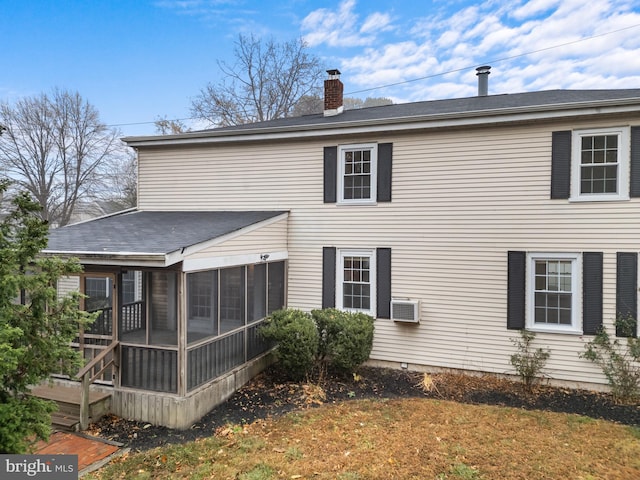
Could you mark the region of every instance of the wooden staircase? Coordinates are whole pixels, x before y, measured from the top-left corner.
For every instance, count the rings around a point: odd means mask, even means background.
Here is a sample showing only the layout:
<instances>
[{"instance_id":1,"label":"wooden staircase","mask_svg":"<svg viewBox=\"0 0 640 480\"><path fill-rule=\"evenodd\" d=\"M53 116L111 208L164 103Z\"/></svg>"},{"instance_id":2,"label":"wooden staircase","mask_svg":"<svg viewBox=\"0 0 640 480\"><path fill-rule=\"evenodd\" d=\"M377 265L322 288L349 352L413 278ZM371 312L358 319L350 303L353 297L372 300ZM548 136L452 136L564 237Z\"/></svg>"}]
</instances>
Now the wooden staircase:
<instances>
[{"instance_id":1,"label":"wooden staircase","mask_svg":"<svg viewBox=\"0 0 640 480\"><path fill-rule=\"evenodd\" d=\"M31 390L31 394L42 399L51 400L58 404L58 410L52 414L52 425L54 430L63 431L80 431L80 411L82 390L81 386L68 386L43 384L35 387ZM110 411L111 403L111 394L97 391L91 391L89 395L89 421L94 422Z\"/></svg>"}]
</instances>

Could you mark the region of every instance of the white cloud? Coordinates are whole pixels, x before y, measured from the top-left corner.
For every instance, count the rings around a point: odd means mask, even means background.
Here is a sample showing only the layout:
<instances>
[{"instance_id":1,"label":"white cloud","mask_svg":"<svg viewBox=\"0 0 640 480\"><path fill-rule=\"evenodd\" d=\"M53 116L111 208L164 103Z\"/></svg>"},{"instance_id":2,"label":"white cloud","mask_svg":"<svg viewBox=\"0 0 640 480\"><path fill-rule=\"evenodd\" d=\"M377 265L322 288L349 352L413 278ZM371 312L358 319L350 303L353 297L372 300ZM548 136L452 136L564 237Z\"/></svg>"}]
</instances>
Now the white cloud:
<instances>
[{"instance_id":1,"label":"white cloud","mask_svg":"<svg viewBox=\"0 0 640 480\"><path fill-rule=\"evenodd\" d=\"M489 62L493 67L490 79L490 93L505 93L558 88L640 88L640 14L636 0L536 0L515 2L508 0L489 0L455 12L432 14L428 18L416 19L412 29L393 29L388 35L367 39L366 48L354 56L341 58L340 63L347 90L353 91L417 79L423 80L367 92L368 96L386 96L409 101L475 94L477 87L474 67ZM351 21L356 22L358 6L354 0L342 2L338 12L349 12ZM346 21L331 23L336 33L344 32ZM378 12L384 19L383 28L391 28L391 15ZM324 19L332 18L329 10L324 9L314 12ZM318 22L313 32L323 31ZM336 44L328 40L323 40L328 47Z\"/></svg>"},{"instance_id":2,"label":"white cloud","mask_svg":"<svg viewBox=\"0 0 640 480\"><path fill-rule=\"evenodd\" d=\"M269 33L264 26L255 20L258 16L258 11L254 8L244 6L244 2L237 0L156 0L153 6L171 11L177 15L195 18L210 26L214 26L219 27L221 24L227 27L231 26L235 33L239 32L252 33L260 36Z\"/></svg>"},{"instance_id":3,"label":"white cloud","mask_svg":"<svg viewBox=\"0 0 640 480\"><path fill-rule=\"evenodd\" d=\"M194 9L217 7L221 5L233 5L237 4L237 0L158 0L153 4L159 7L187 11Z\"/></svg>"},{"instance_id":4,"label":"white cloud","mask_svg":"<svg viewBox=\"0 0 640 480\"><path fill-rule=\"evenodd\" d=\"M542 14L555 8L562 3L562 0L532 0L525 3L521 6L512 10L511 16L516 19L522 20Z\"/></svg>"},{"instance_id":5,"label":"white cloud","mask_svg":"<svg viewBox=\"0 0 640 480\"><path fill-rule=\"evenodd\" d=\"M431 49L424 45L418 45L411 41L387 45L383 50L366 50L363 55L357 56L344 60L343 64L345 72L349 72L353 75L352 79L359 85L365 87L370 87L387 83L392 83L402 81L408 77L423 76L437 64L437 60L430 53ZM372 64L376 66L375 70L372 69Z\"/></svg>"},{"instance_id":6,"label":"white cloud","mask_svg":"<svg viewBox=\"0 0 640 480\"><path fill-rule=\"evenodd\" d=\"M326 8L321 8L310 13L302 20L301 28L304 33L304 40L313 47L325 44L332 47L343 47L366 46L372 44L381 32L391 29L391 18L388 14L381 12L376 12L366 17L364 21L360 23L359 16L355 11L356 0L343 0L336 12Z\"/></svg>"},{"instance_id":7,"label":"white cloud","mask_svg":"<svg viewBox=\"0 0 640 480\"><path fill-rule=\"evenodd\" d=\"M390 28L391 21L391 17L389 14L376 12L368 17L367 18L360 29L361 33L388 31L391 27Z\"/></svg>"}]
</instances>

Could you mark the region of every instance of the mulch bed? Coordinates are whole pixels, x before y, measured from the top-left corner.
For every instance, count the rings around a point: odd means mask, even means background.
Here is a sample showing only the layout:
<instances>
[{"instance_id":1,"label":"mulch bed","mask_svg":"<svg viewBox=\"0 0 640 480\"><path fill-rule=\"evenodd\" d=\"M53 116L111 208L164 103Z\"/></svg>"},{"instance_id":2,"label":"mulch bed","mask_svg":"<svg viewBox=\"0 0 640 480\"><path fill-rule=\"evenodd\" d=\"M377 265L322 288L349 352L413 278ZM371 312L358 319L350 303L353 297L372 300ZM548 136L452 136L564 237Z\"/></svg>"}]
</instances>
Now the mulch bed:
<instances>
[{"instance_id":1,"label":"mulch bed","mask_svg":"<svg viewBox=\"0 0 640 480\"><path fill-rule=\"evenodd\" d=\"M633 426L640 426L640 406L616 404L609 394L597 392L539 385L526 392L520 383L488 375L480 376L446 373L427 375L408 371L369 367L363 367L354 375L327 374L311 383L296 383L284 380L275 368L269 369L256 377L224 403L213 410L187 430L174 430L141 422L130 421L113 416L107 416L91 426L87 433L122 443L136 452L168 444L186 442L213 435L220 429L230 425L251 423L255 420L278 416L294 410L357 399L408 398L413 397L432 398L474 404L485 404L577 414Z\"/></svg>"}]
</instances>

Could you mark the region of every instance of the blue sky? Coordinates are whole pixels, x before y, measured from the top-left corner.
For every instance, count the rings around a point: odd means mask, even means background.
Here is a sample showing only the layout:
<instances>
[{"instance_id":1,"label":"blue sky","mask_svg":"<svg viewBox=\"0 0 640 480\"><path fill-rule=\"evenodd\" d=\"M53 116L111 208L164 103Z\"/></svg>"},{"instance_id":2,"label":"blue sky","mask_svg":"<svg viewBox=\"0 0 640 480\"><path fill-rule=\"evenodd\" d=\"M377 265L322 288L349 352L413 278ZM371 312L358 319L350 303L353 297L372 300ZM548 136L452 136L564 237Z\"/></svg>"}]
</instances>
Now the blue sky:
<instances>
[{"instance_id":1,"label":"blue sky","mask_svg":"<svg viewBox=\"0 0 640 480\"><path fill-rule=\"evenodd\" d=\"M493 94L561 88L640 88L640 0L489 0L481 3L459 0L339 0L333 1L299 0L128 0L0 0L0 101L12 102L21 97L36 95L57 87L77 91L98 109L105 124L117 126L124 135L154 134L153 121L159 117L188 119L191 100L209 82L217 83L220 79L216 60L233 61L233 44L241 32L285 42L302 36L327 69L340 68L347 96L391 97L395 103L476 95L477 89L475 66L492 64L488 93Z\"/></svg>"}]
</instances>

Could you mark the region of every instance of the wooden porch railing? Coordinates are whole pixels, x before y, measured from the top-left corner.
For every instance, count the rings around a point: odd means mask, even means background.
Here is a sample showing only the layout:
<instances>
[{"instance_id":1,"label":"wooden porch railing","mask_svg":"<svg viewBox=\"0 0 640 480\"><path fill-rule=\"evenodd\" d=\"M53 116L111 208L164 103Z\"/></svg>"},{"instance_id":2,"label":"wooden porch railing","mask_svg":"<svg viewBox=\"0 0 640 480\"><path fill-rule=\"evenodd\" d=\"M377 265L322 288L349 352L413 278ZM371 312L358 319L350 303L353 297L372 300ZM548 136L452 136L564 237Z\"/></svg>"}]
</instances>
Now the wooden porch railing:
<instances>
[{"instance_id":1,"label":"wooden porch railing","mask_svg":"<svg viewBox=\"0 0 640 480\"><path fill-rule=\"evenodd\" d=\"M89 402L90 384L100 377L104 371L112 365L118 368L117 349L119 345L119 340L114 340L110 345L94 358L78 372L77 377L82 381L80 411L80 429L85 431L88 427L89 419ZM94 372L95 367L98 367L98 371ZM109 357L110 352L112 355Z\"/></svg>"}]
</instances>

